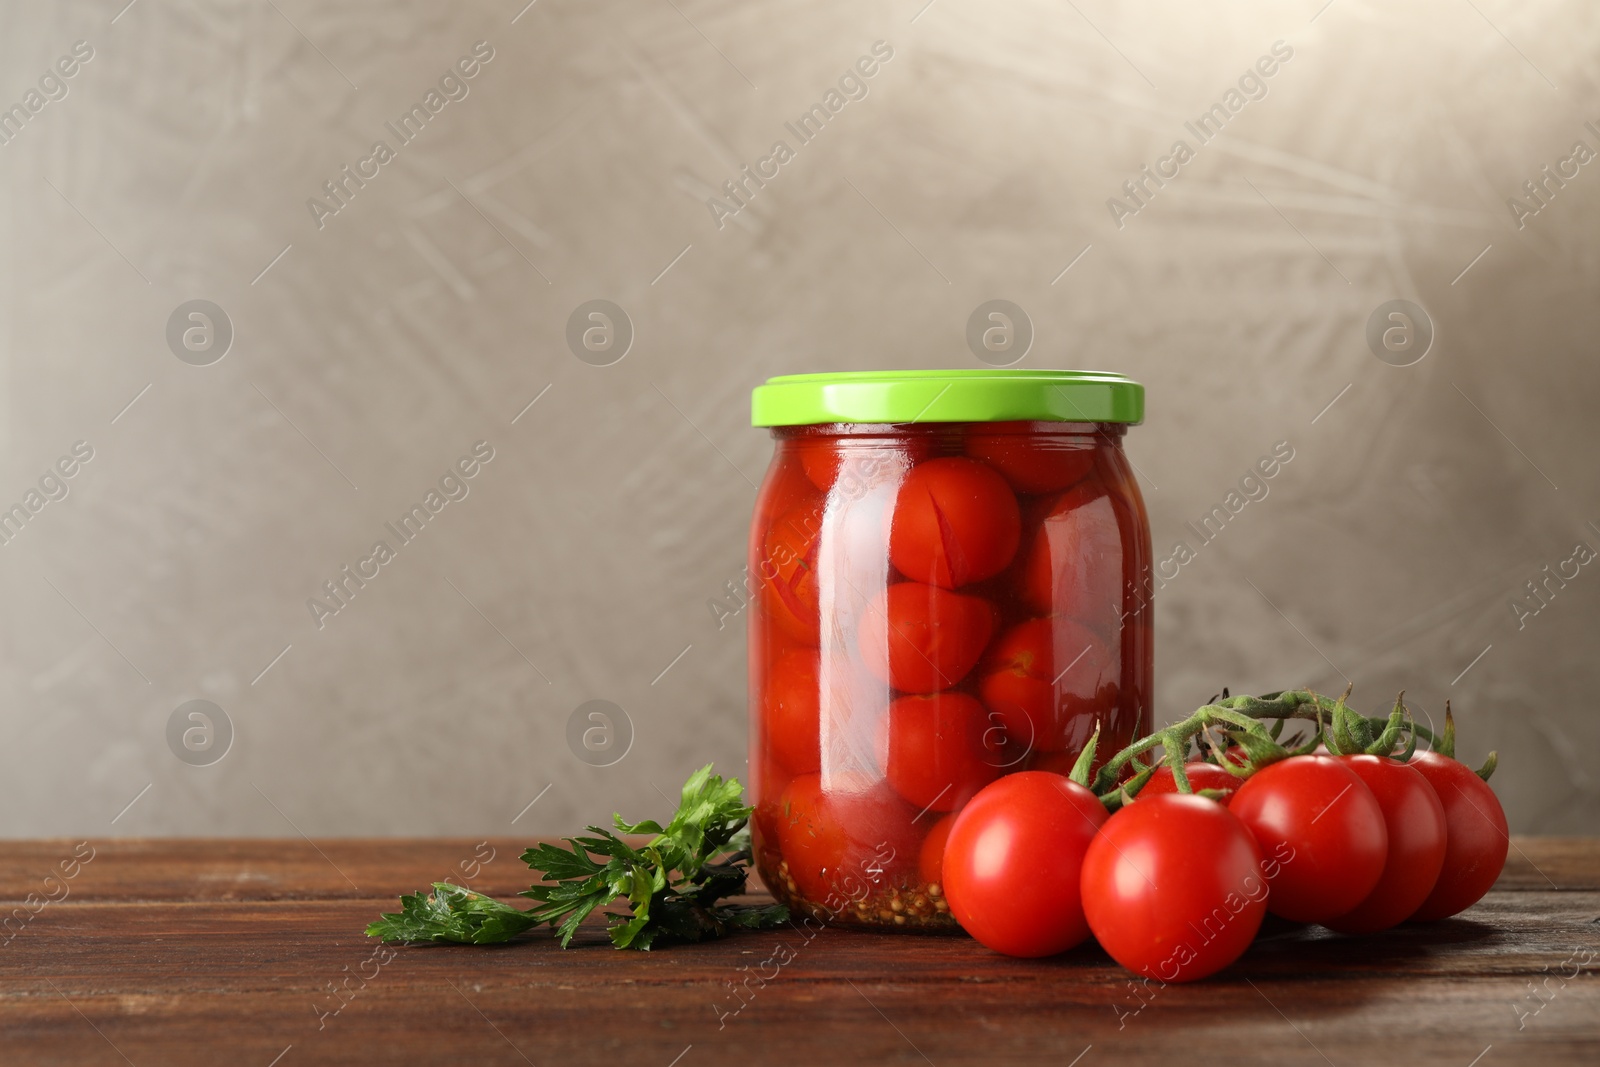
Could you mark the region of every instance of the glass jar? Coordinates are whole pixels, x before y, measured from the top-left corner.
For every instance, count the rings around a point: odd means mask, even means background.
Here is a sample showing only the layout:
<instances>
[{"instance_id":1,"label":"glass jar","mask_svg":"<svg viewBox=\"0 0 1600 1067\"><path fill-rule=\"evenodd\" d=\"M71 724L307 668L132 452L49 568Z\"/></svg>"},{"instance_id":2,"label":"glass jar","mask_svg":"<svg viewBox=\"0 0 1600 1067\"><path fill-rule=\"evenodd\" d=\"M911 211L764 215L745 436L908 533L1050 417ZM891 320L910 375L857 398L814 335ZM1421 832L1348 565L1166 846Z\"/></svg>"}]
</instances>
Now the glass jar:
<instances>
[{"instance_id":1,"label":"glass jar","mask_svg":"<svg viewBox=\"0 0 1600 1067\"><path fill-rule=\"evenodd\" d=\"M1101 759L1150 730L1152 663L1149 520L1121 444L1126 427L1142 419L1143 387L1121 375L1057 371L981 370L793 375L771 379L753 393L753 423L773 428L775 451L756 503L750 545L750 762L753 848L758 871L776 898L818 921L895 928L954 927L939 885L943 846L955 813L990 780L1023 769L1068 772L1097 726Z\"/></svg>"}]
</instances>

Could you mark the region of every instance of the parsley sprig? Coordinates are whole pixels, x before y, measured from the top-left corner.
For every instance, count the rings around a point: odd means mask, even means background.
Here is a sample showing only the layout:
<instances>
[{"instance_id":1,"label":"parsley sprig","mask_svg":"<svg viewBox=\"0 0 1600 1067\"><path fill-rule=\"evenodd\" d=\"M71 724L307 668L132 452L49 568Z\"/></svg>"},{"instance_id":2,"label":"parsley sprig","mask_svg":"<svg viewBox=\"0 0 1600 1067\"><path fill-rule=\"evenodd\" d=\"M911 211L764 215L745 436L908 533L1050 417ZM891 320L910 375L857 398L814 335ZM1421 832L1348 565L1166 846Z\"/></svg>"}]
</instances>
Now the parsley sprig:
<instances>
[{"instance_id":1,"label":"parsley sprig","mask_svg":"<svg viewBox=\"0 0 1600 1067\"><path fill-rule=\"evenodd\" d=\"M726 898L744 893L750 855L745 827L752 809L744 804L740 782L713 775L708 764L685 781L678 809L665 827L651 820L631 824L614 814L615 833L596 826L587 827L589 835L564 839L569 847L547 842L526 850L521 858L543 878L521 894L539 903L526 911L451 883L434 883L432 891L401 896L402 912L384 914L365 931L387 941L488 944L507 941L541 922L554 925L564 948L590 913L624 899L629 914L612 914L608 932L615 948L649 949L658 941L698 941L722 936L734 928L765 928L787 921L789 911L780 904L746 905L725 903ZM617 835L653 835L642 847L633 847Z\"/></svg>"}]
</instances>

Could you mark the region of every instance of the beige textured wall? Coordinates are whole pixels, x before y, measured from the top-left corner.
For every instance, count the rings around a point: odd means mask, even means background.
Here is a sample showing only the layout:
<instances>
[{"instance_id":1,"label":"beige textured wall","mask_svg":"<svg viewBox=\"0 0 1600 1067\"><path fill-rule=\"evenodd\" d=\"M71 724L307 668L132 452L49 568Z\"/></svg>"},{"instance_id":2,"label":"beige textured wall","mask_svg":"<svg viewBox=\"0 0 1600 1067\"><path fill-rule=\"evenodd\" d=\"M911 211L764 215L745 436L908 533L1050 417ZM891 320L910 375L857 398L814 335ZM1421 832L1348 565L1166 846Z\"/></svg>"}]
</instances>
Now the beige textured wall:
<instances>
[{"instance_id":1,"label":"beige textured wall","mask_svg":"<svg viewBox=\"0 0 1600 1067\"><path fill-rule=\"evenodd\" d=\"M1433 717L1453 698L1471 756L1502 750L1501 791L1518 830L1595 830L1600 567L1586 566L1519 628L1513 597L1583 541L1600 549L1596 347L1600 162L1585 165L1520 227L1505 201L1600 128L1600 13L1591 2L1280 0L1226 4L921 0L739 4L708 0L387 2L101 0L0 5L0 106L11 107L80 39L94 54L0 151L0 504L19 502L78 440L94 455L0 550L4 745L0 752L0 834L484 833L567 829L614 809L645 816L701 761L740 770L744 751L742 627L718 628L708 605L740 571L749 506L771 446L748 422L748 389L771 372L979 364L963 338L968 313L990 297L1019 303L1037 332L1025 365L1118 369L1148 383L1149 421L1130 435L1161 556L1279 440L1296 458L1161 593L1157 618L1158 718L1177 717L1226 684L1241 692L1306 683L1381 703L1402 686ZM468 487L320 630L305 604L481 440L494 450ZM1367 348L1367 317L1395 297L1424 306L1437 336L1421 363L1391 367ZM586 365L565 344L568 315L597 297L624 307L636 336L620 363ZM625 708L636 739L615 766L589 767L568 750L568 716L594 698ZM221 761L190 767L168 747L168 718L192 698L223 707L236 735ZM235 335L220 361L192 366L168 348L167 319L192 298L220 305ZM881 39L894 54L809 145L784 130ZM494 55L409 145L384 131L481 40ZM1184 130L1281 39L1294 53L1208 144ZM766 188L720 230L705 197L783 138L796 151ZM1182 137L1195 156L1119 229L1105 201ZM306 200L383 136L396 154L319 229Z\"/></svg>"}]
</instances>

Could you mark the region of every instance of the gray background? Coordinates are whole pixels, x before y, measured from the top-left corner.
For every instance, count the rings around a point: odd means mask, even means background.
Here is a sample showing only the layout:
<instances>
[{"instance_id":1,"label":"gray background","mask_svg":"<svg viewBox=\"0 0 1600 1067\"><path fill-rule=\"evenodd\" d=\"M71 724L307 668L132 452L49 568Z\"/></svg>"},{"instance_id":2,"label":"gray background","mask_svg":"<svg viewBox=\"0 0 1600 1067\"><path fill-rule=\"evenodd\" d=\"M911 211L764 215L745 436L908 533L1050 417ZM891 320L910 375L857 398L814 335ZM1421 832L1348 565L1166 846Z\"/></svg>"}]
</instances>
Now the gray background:
<instances>
[{"instance_id":1,"label":"gray background","mask_svg":"<svg viewBox=\"0 0 1600 1067\"><path fill-rule=\"evenodd\" d=\"M1588 566L1519 630L1511 598L1582 539L1598 547L1596 300L1600 162L1589 164L1520 230L1505 201L1600 123L1600 12L1592 3L1503 1L1170 3L646 2L351 3L107 1L0 6L0 106L10 107L80 38L96 55L0 154L0 499L13 504L79 439L95 456L0 552L4 747L0 747L0 834L478 834L567 830L617 809L642 818L700 762L741 771L745 749L743 625L718 628L708 604L741 572L750 506L771 446L748 422L748 389L771 373L821 369L980 366L963 339L968 313L991 297L1018 302L1037 330L1024 366L1117 369L1148 384L1148 421L1127 440L1151 510L1158 559L1279 440L1296 458L1161 593L1157 617L1158 719L1181 716L1225 684L1240 692L1308 683L1381 705L1401 686L1433 718L1453 698L1469 758L1501 750L1500 792L1519 831L1594 831L1599 568ZM469 488L320 631L305 604L480 439L495 453ZM704 198L769 146L880 38L895 56L727 228L717 229ZM481 39L496 51L471 86L319 231L305 204ZM1121 230L1105 200L1157 158L1279 38L1294 58ZM563 340L571 310L596 297L621 304L638 332L628 357L608 368L580 363ZM1414 367L1380 363L1364 340L1369 313L1397 296L1426 307L1438 339ZM198 297L222 306L236 333L227 357L207 367L180 362L164 339L173 308ZM567 717L592 698L626 708L636 738L620 763L593 768L568 751ZM196 768L168 750L168 716L192 698L225 708L236 736L223 760Z\"/></svg>"}]
</instances>

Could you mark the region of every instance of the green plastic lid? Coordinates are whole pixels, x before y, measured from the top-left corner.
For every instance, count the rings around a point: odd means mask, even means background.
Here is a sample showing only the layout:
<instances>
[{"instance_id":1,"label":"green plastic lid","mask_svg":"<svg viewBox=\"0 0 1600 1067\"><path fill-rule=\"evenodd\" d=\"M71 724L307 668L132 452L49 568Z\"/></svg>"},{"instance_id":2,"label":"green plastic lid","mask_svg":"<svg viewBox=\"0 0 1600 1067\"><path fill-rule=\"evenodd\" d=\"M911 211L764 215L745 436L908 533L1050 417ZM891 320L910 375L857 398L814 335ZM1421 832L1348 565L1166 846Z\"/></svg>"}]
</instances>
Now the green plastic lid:
<instances>
[{"instance_id":1,"label":"green plastic lid","mask_svg":"<svg viewBox=\"0 0 1600 1067\"><path fill-rule=\"evenodd\" d=\"M841 423L899 424L929 422L1045 421L1139 423L1143 419L1144 386L1116 373L1056 370L988 369L952 370L870 371L775 376L752 391L752 425L783 426Z\"/></svg>"}]
</instances>

